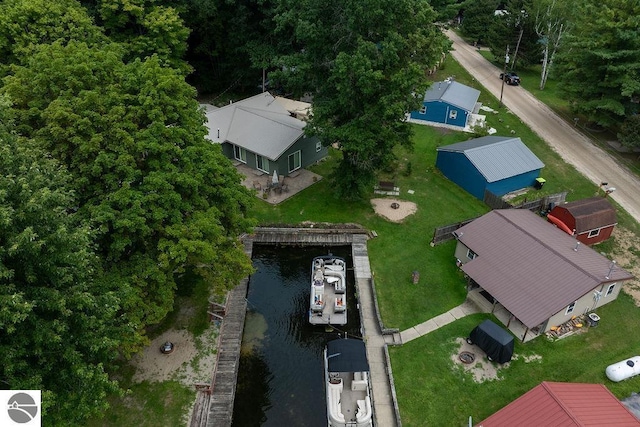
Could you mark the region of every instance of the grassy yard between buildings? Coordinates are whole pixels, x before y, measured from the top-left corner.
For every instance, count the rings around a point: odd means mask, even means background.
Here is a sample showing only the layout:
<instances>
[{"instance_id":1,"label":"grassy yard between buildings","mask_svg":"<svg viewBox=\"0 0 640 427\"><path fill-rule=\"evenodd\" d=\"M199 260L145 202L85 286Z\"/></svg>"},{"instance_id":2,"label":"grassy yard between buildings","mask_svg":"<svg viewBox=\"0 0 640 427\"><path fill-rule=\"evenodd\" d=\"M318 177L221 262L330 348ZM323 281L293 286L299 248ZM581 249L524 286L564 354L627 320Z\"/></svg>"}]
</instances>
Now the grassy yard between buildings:
<instances>
[{"instance_id":1,"label":"grassy yard between buildings","mask_svg":"<svg viewBox=\"0 0 640 427\"><path fill-rule=\"evenodd\" d=\"M454 241L433 247L429 246L434 228L485 214L489 209L485 205L445 178L435 169L436 147L462 141L474 137L467 134L414 125L414 151L397 150L397 166L379 179L394 179L400 187L400 198L417 204L418 211L401 223L392 223L376 215L369 201L349 202L335 198L330 184L326 178L276 207L258 199L252 213L262 225L295 224L305 222L358 223L379 235L367 243L381 312L385 326L405 329L446 311L462 302L466 295L465 280L453 261ZM479 384L452 363L450 358L455 350L455 339L465 335L487 315L474 315L455 322L403 346L389 349L403 426L441 426L466 425L469 415L477 422L544 380L563 381L604 382L616 396L623 397L640 389L640 378L617 385L606 380L604 370L607 365L637 354L640 341L636 330L640 320L640 311L626 294L622 294L617 301L597 310L602 319L599 326L586 333L551 343L544 338L516 346L516 354L523 356L499 373L502 379ZM434 77L436 81L453 75L457 81L481 89L480 102L496 110L496 114L486 113L489 126L496 128L499 136L517 135L545 164L541 174L548 181L542 190L531 189L525 197L531 199L562 191L568 191L568 201L593 196L598 188L568 165L522 122L503 107L454 61L450 57ZM116 370L129 392L124 398L111 398L112 407L102 420L92 420L91 426L138 426L181 425L194 396L194 390L175 381L133 384L131 368L125 364ZM205 319L206 287L199 283L190 294L180 296L175 308L191 303L200 310L194 319ZM310 169L327 177L340 154L332 150L328 159ZM619 208L619 224L640 236L640 226ZM597 249L611 254L616 249L615 236ZM196 320L186 328L197 335L205 327ZM411 274L415 269L421 273L420 285L412 285ZM173 326L171 315L159 330ZM525 364L524 356L537 356ZM410 165L411 174L405 174Z\"/></svg>"},{"instance_id":2,"label":"grassy yard between buildings","mask_svg":"<svg viewBox=\"0 0 640 427\"><path fill-rule=\"evenodd\" d=\"M418 211L400 224L389 222L375 215L368 202L349 203L332 197L330 184L324 179L299 195L277 206L260 203L254 212L262 224L299 223L304 221L359 223L379 235L368 243L369 256L375 277L379 306L385 326L405 329L446 311L462 302L466 294L464 278L455 265L453 256L454 242L431 247L430 242L436 227L481 215L489 211L485 205L442 176L435 168L436 147L470 139L471 135L415 125L414 151L397 150L397 169L380 179L394 178L402 191L399 198L417 203ZM516 345L516 352L524 356L536 356L535 362L526 363L523 357L501 372L502 380L476 384L470 375L456 369L450 358L455 350L454 338L465 337L486 315L470 316L398 348L390 350L403 426L436 426L465 425L470 415L478 422L544 380L605 383L620 399L640 387L640 379L616 385L605 379L604 370L607 365L637 354L640 338L633 330L640 321L640 311L628 295L622 294L617 301L599 310L602 327L552 343L541 337L530 343ZM517 118L505 109L452 59L448 59L433 80L454 76L456 80L481 90L480 102L498 111L487 115L488 125L497 129L500 136L517 135L546 164L541 173L548 181L542 190L531 189L525 197L531 199L566 190L568 201L593 196L599 189L561 159L552 149ZM619 208L619 224L638 235L638 224ZM337 155L334 151L330 159L312 168L314 172L327 176ZM611 254L616 249L615 236L597 249ZM421 285L410 283L413 269L421 272ZM412 172L408 177L403 174L410 162Z\"/></svg>"}]
</instances>

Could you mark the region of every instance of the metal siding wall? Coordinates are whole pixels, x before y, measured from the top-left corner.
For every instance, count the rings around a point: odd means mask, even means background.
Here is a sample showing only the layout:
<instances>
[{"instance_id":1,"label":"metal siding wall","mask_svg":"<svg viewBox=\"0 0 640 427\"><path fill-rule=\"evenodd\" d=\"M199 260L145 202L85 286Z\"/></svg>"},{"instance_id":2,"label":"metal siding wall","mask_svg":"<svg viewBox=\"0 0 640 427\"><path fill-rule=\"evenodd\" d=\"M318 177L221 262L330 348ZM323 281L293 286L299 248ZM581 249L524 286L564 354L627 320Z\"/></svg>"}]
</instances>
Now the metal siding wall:
<instances>
[{"instance_id":1,"label":"metal siding wall","mask_svg":"<svg viewBox=\"0 0 640 427\"><path fill-rule=\"evenodd\" d=\"M224 155L228 158L232 160L234 160L233 146L231 144L227 143L222 143L221 146L222 151Z\"/></svg>"},{"instance_id":2,"label":"metal siding wall","mask_svg":"<svg viewBox=\"0 0 640 427\"><path fill-rule=\"evenodd\" d=\"M297 151L301 151L301 168L305 168L328 155L328 148L323 146L320 152L316 152L316 145L317 137L301 137L287 150L283 154L277 161L277 169L279 175L288 175L288 156Z\"/></svg>"},{"instance_id":3,"label":"metal siding wall","mask_svg":"<svg viewBox=\"0 0 640 427\"><path fill-rule=\"evenodd\" d=\"M623 283L618 282L614 290L613 294L607 297L603 296L606 292L608 285L599 286L578 299L575 307L572 313L565 315L566 308L571 302L568 303L562 310L551 317L548 321L544 332L548 331L551 327L560 325L570 320L574 316L585 314L595 310L595 309L611 302L617 298ZM593 295L596 290L602 291L603 295L597 305L594 305Z\"/></svg>"},{"instance_id":4,"label":"metal siding wall","mask_svg":"<svg viewBox=\"0 0 640 427\"><path fill-rule=\"evenodd\" d=\"M423 120L431 121L441 123L447 123L447 104L437 101L423 103L427 106L427 113L424 115L420 115Z\"/></svg>"},{"instance_id":5,"label":"metal siding wall","mask_svg":"<svg viewBox=\"0 0 640 427\"><path fill-rule=\"evenodd\" d=\"M538 170L510 177L502 180L487 184L487 189L493 193L499 196L524 188L532 186L535 180L539 175L539 170Z\"/></svg>"},{"instance_id":6,"label":"metal siding wall","mask_svg":"<svg viewBox=\"0 0 640 427\"><path fill-rule=\"evenodd\" d=\"M457 111L457 114L456 119L450 119L447 115L447 124L463 127L466 125L466 120L467 118L466 111L462 109L452 106L448 106L450 107L450 111L453 110Z\"/></svg>"},{"instance_id":7,"label":"metal siding wall","mask_svg":"<svg viewBox=\"0 0 640 427\"><path fill-rule=\"evenodd\" d=\"M436 166L446 177L464 189L477 198L483 200L486 183L485 179L469 161L463 153L457 153L440 151L437 155Z\"/></svg>"}]
</instances>

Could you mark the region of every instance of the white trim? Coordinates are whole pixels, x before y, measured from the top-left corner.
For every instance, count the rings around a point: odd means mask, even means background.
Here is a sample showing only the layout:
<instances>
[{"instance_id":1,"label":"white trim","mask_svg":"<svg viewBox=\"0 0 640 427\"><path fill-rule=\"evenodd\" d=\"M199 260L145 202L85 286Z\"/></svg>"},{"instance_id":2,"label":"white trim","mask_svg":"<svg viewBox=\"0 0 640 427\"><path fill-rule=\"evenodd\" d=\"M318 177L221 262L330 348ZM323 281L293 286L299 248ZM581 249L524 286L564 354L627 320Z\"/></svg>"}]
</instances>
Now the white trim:
<instances>
[{"instance_id":1,"label":"white trim","mask_svg":"<svg viewBox=\"0 0 640 427\"><path fill-rule=\"evenodd\" d=\"M568 305L565 312L565 315L572 314L575 309L576 303L577 305L577 301L574 301L574 302Z\"/></svg>"},{"instance_id":2,"label":"white trim","mask_svg":"<svg viewBox=\"0 0 640 427\"><path fill-rule=\"evenodd\" d=\"M255 154L256 165L256 169L261 171L265 173L270 173L269 166L270 164L268 159L264 156L257 154L253 153ZM260 167L260 159L262 163L262 167Z\"/></svg>"},{"instance_id":3,"label":"white trim","mask_svg":"<svg viewBox=\"0 0 640 427\"><path fill-rule=\"evenodd\" d=\"M301 152L302 151L298 150L288 155L287 160L288 173L290 173L301 168ZM293 168L291 167L291 163L293 163ZM297 163L296 165L296 161L297 159Z\"/></svg>"},{"instance_id":4,"label":"white trim","mask_svg":"<svg viewBox=\"0 0 640 427\"><path fill-rule=\"evenodd\" d=\"M611 295L615 289L615 287L617 284L618 283L614 283L609 285L605 293L605 297L607 297Z\"/></svg>"},{"instance_id":5,"label":"white trim","mask_svg":"<svg viewBox=\"0 0 640 427\"><path fill-rule=\"evenodd\" d=\"M468 248L467 250L467 254L466 255L468 259L472 260L476 258L477 256L477 254L475 252Z\"/></svg>"},{"instance_id":6,"label":"white trim","mask_svg":"<svg viewBox=\"0 0 640 427\"><path fill-rule=\"evenodd\" d=\"M588 238L590 238L598 236L600 233L600 228L596 229L594 229L589 231L588 234Z\"/></svg>"},{"instance_id":7,"label":"white trim","mask_svg":"<svg viewBox=\"0 0 640 427\"><path fill-rule=\"evenodd\" d=\"M234 158L239 161L246 164L247 162L246 158L247 154L247 150L244 148L240 146L234 144L233 146Z\"/></svg>"}]
</instances>

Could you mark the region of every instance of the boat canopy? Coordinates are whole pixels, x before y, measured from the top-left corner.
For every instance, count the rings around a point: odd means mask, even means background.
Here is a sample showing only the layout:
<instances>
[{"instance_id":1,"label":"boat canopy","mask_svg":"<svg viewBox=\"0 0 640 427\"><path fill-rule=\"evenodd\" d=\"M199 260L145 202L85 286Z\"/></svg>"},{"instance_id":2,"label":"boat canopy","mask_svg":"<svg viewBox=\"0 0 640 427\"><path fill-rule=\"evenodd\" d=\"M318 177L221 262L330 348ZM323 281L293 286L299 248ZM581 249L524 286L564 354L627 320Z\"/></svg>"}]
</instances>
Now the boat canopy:
<instances>
[{"instance_id":1,"label":"boat canopy","mask_svg":"<svg viewBox=\"0 0 640 427\"><path fill-rule=\"evenodd\" d=\"M334 340L327 343L328 372L369 372L369 367L366 355L366 350L365 343L360 340L347 338Z\"/></svg>"}]
</instances>

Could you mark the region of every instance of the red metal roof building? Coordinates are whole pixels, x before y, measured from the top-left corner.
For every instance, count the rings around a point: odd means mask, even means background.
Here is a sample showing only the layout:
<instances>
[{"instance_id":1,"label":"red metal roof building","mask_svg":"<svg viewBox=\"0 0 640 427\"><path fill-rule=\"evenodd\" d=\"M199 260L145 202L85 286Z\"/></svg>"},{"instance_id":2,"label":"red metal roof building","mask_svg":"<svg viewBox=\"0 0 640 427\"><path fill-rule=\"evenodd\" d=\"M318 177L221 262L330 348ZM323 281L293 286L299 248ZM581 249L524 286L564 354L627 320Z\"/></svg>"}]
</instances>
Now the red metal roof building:
<instances>
[{"instance_id":1,"label":"red metal roof building","mask_svg":"<svg viewBox=\"0 0 640 427\"><path fill-rule=\"evenodd\" d=\"M542 383L478 424L475 427L543 427L571 427L575 426L612 427L635 427L640 426L640 421L602 384L567 383L555 382L542 382Z\"/></svg>"}]
</instances>

